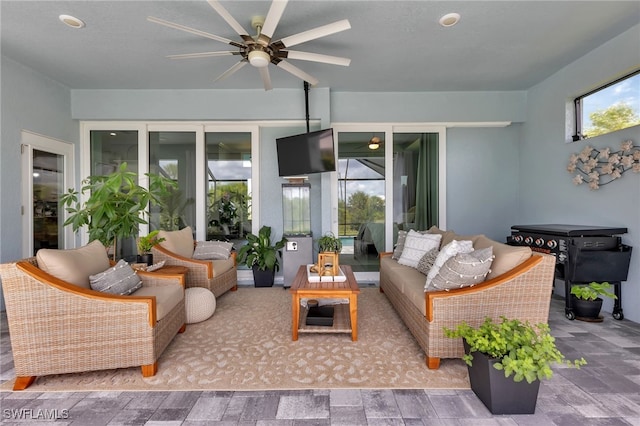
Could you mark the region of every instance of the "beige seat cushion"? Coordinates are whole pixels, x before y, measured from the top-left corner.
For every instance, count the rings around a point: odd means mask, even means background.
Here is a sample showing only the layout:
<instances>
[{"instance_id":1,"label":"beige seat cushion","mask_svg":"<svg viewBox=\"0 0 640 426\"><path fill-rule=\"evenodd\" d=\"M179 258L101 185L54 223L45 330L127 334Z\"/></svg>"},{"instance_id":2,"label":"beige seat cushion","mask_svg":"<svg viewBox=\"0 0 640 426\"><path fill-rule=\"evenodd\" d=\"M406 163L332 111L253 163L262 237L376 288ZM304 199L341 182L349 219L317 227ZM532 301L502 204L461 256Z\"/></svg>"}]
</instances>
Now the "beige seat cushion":
<instances>
[{"instance_id":1,"label":"beige seat cushion","mask_svg":"<svg viewBox=\"0 0 640 426\"><path fill-rule=\"evenodd\" d=\"M530 247L524 246L512 246L494 241L483 235L480 235L477 239L474 245L474 249L479 249L491 247L493 248L494 259L491 266L491 270L486 278L488 280L503 274L514 268L531 257L532 251Z\"/></svg>"},{"instance_id":2,"label":"beige seat cushion","mask_svg":"<svg viewBox=\"0 0 640 426\"><path fill-rule=\"evenodd\" d=\"M106 270L110 267L108 254L103 244L97 239L85 246L75 249L66 249L62 250L54 249L39 249L36 255L39 268L48 273L66 282L88 289L90 288L90 283L89 276L97 274Z\"/></svg>"},{"instance_id":3,"label":"beige seat cushion","mask_svg":"<svg viewBox=\"0 0 640 426\"><path fill-rule=\"evenodd\" d=\"M192 258L194 251L194 245L193 232L191 227L187 226L181 230L175 231L168 231L160 230L158 234L159 239L163 238L166 240L160 243L161 246L174 253L187 258Z\"/></svg>"},{"instance_id":4,"label":"beige seat cushion","mask_svg":"<svg viewBox=\"0 0 640 426\"><path fill-rule=\"evenodd\" d=\"M235 265L234 259L230 257L230 258L222 260L212 260L213 268L214 269L213 276L219 276L233 268Z\"/></svg>"},{"instance_id":5,"label":"beige seat cushion","mask_svg":"<svg viewBox=\"0 0 640 426\"><path fill-rule=\"evenodd\" d=\"M134 296L156 296L156 319L159 321L175 308L178 303L182 303L184 296L184 288L178 284L170 285L143 287L131 294Z\"/></svg>"}]
</instances>

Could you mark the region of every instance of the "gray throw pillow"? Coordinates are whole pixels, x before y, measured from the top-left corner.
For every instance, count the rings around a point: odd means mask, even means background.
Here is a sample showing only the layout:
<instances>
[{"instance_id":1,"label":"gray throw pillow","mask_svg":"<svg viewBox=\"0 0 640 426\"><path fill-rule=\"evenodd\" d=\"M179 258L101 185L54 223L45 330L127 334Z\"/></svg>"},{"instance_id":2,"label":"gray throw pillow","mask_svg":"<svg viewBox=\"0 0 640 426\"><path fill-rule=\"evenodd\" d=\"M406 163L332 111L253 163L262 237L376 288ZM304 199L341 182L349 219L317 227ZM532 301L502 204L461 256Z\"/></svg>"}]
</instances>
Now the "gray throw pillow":
<instances>
[{"instance_id":1,"label":"gray throw pillow","mask_svg":"<svg viewBox=\"0 0 640 426\"><path fill-rule=\"evenodd\" d=\"M399 232L398 230L397 242L394 249L392 257L392 259L398 260L401 256L404 246L407 234L407 231L401 230Z\"/></svg>"},{"instance_id":2,"label":"gray throw pillow","mask_svg":"<svg viewBox=\"0 0 640 426\"><path fill-rule=\"evenodd\" d=\"M142 287L142 282L138 276L128 263L121 259L116 265L99 274L91 275L89 278L91 288L97 291L114 294L129 295Z\"/></svg>"},{"instance_id":3,"label":"gray throw pillow","mask_svg":"<svg viewBox=\"0 0 640 426\"><path fill-rule=\"evenodd\" d=\"M447 290L471 286L484 281L490 270L493 259L492 247L476 250L470 253L459 253L447 260L433 279L426 290Z\"/></svg>"},{"instance_id":4,"label":"gray throw pillow","mask_svg":"<svg viewBox=\"0 0 640 426\"><path fill-rule=\"evenodd\" d=\"M419 261L416 269L425 275L427 275L429 271L433 265L438 255L439 250L435 248L428 251Z\"/></svg>"},{"instance_id":5,"label":"gray throw pillow","mask_svg":"<svg viewBox=\"0 0 640 426\"><path fill-rule=\"evenodd\" d=\"M221 260L228 259L231 251L233 247L233 243L222 241L198 241L193 256L194 259L205 260Z\"/></svg>"}]
</instances>

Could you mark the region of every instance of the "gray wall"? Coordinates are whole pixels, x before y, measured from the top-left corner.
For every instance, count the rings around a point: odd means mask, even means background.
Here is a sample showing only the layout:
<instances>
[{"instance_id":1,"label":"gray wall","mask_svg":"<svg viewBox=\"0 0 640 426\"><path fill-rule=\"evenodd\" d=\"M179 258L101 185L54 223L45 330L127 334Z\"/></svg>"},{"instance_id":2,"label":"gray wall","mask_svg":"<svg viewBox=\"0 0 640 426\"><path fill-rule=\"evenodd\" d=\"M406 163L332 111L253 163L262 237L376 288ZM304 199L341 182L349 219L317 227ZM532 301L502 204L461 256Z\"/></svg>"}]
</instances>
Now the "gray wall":
<instances>
[{"instance_id":1,"label":"gray wall","mask_svg":"<svg viewBox=\"0 0 640 426\"><path fill-rule=\"evenodd\" d=\"M22 258L21 175L21 160L20 147L22 130L28 130L35 133L77 144L79 139L79 131L78 122L71 119L70 109L71 97L69 89L33 70L3 56L1 63L1 90L2 96L0 154L0 262L6 262ZM0 310L4 310L4 300L0 296Z\"/></svg>"},{"instance_id":2,"label":"gray wall","mask_svg":"<svg viewBox=\"0 0 640 426\"><path fill-rule=\"evenodd\" d=\"M609 147L616 152L624 140L632 139L637 147L640 143L640 126L577 142L567 143L565 120L566 103L575 97L618 75L623 75L637 68L640 61L640 25L638 25L578 60L531 89L528 95L528 120L523 126L520 154L520 195L518 199L521 224L538 223L561 223L591 225L621 226L629 228L629 233L623 236L623 242L634 247L628 281L622 285L624 316L636 322L640 321L640 175L632 172L625 173L622 178L591 192L586 185L575 186L572 182L573 175L566 170L571 153L578 153L587 145L599 148ZM612 302L607 300L603 309L611 310Z\"/></svg>"}]
</instances>

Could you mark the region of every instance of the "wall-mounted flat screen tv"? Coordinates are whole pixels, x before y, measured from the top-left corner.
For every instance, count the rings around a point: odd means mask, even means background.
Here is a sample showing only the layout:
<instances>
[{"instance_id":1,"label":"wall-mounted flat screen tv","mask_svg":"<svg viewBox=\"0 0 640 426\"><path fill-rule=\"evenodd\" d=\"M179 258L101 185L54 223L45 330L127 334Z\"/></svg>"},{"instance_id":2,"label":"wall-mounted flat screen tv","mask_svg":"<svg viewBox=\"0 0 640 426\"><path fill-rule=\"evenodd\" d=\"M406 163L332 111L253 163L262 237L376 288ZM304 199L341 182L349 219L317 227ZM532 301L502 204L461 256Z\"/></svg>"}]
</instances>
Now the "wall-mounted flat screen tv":
<instances>
[{"instance_id":1,"label":"wall-mounted flat screen tv","mask_svg":"<svg viewBox=\"0 0 640 426\"><path fill-rule=\"evenodd\" d=\"M333 134L333 130L330 128L322 130L291 136L276 139L276 144L278 160L279 176L295 176L332 171L336 170Z\"/></svg>"}]
</instances>

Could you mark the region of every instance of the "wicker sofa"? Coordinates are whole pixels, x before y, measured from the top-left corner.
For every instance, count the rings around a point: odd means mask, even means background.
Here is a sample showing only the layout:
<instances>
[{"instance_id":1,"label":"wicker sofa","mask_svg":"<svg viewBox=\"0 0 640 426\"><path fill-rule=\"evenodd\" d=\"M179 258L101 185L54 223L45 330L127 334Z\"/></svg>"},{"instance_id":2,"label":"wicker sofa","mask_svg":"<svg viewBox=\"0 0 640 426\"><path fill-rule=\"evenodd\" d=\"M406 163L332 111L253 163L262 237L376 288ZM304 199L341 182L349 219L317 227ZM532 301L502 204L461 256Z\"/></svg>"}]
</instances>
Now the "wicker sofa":
<instances>
[{"instance_id":1,"label":"wicker sofa","mask_svg":"<svg viewBox=\"0 0 640 426\"><path fill-rule=\"evenodd\" d=\"M157 370L157 360L178 332L185 331L185 313L184 286L179 277L152 273L137 272L143 286L129 295L112 294L93 290L89 284L89 276L111 268L105 247L97 241L78 249L64 250L48 250L55 256L44 259L39 250L38 256L0 265L0 269L16 375L14 390L23 390L32 384L38 376L140 366L144 377L154 376ZM47 273L44 268L53 258L54 263ZM68 280L61 279L66 273Z\"/></svg>"},{"instance_id":2,"label":"wicker sofa","mask_svg":"<svg viewBox=\"0 0 640 426\"><path fill-rule=\"evenodd\" d=\"M151 248L154 262L164 261L166 265L173 265L184 266L188 268L186 287L199 287L208 288L217 298L228 291L233 291L237 290L236 252L231 251L226 258L208 259L200 259L194 258L195 250L198 242L194 240L192 228L186 227L177 231L168 231L162 230L158 233L158 237L165 240Z\"/></svg>"},{"instance_id":3,"label":"wicker sofa","mask_svg":"<svg viewBox=\"0 0 640 426\"><path fill-rule=\"evenodd\" d=\"M442 234L440 249L452 241L472 241L474 250L491 247L494 255L492 269L483 281L472 286L447 290L425 291L425 275L411 266L401 265L391 252L382 253L380 259L380 291L385 294L426 355L426 363L429 369L438 369L441 358L461 358L464 353L462 340L444 337L443 328L453 328L463 321L475 327L487 317L497 318L501 316L526 320L532 323L547 322L554 279L555 260L553 256L533 252L527 247L514 247L493 241L483 235L461 236L451 231L443 231L432 227L428 232Z\"/></svg>"}]
</instances>

